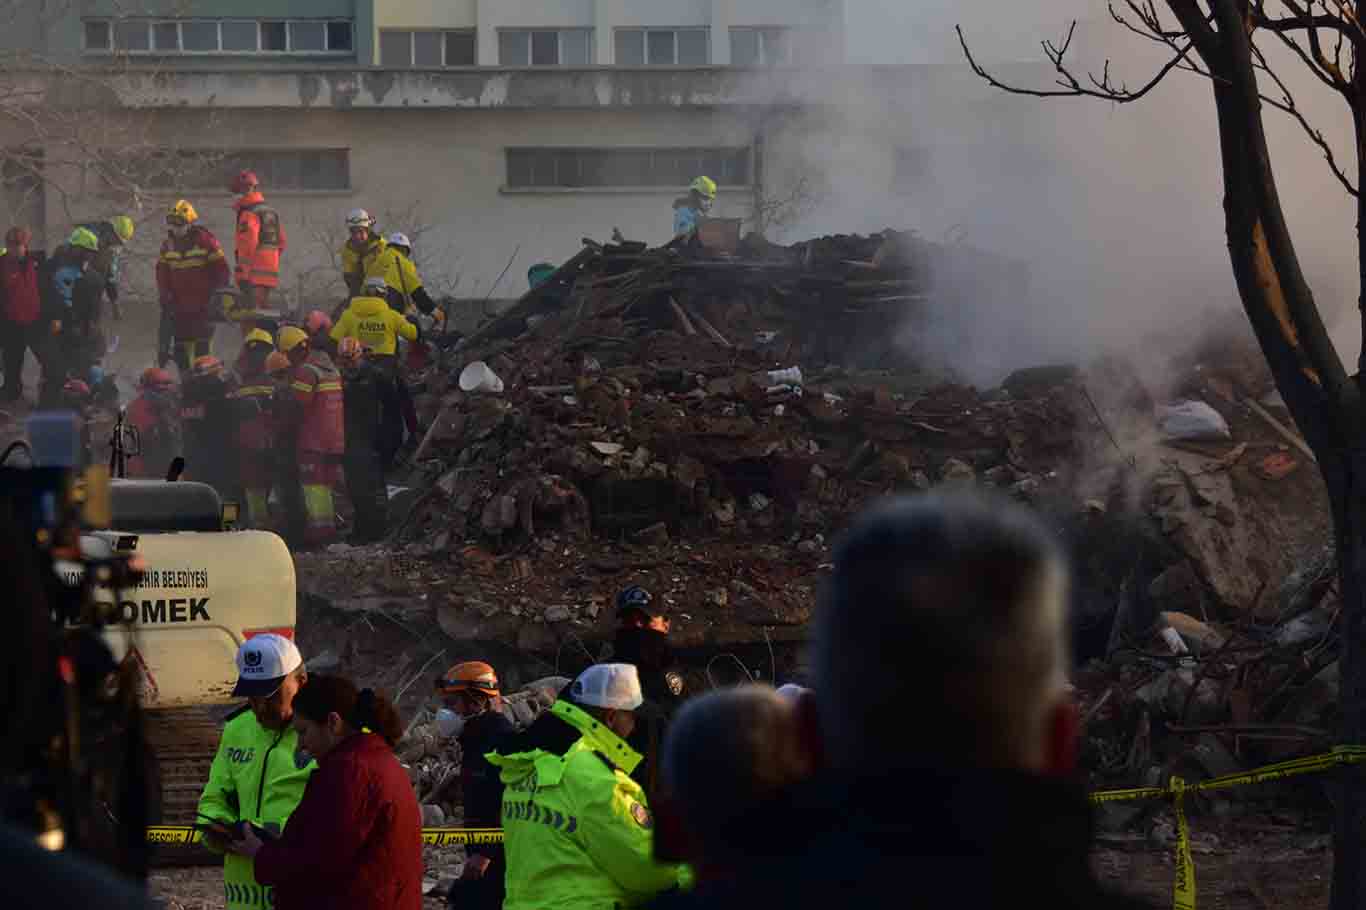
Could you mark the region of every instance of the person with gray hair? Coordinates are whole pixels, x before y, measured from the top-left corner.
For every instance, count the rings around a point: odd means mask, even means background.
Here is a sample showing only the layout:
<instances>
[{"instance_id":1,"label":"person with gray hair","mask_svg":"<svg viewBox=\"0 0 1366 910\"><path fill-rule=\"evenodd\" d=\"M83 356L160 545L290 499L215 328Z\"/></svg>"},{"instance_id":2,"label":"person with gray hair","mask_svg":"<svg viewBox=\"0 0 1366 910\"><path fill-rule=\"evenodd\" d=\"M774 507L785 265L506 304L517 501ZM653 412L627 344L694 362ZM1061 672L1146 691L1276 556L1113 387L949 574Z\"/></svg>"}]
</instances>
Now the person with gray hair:
<instances>
[{"instance_id":1,"label":"person with gray hair","mask_svg":"<svg viewBox=\"0 0 1366 910\"><path fill-rule=\"evenodd\" d=\"M766 686L757 684L708 692L683 705L665 737L662 753L662 794L655 811L659 821L656 855L690 863L699 884L731 878L745 861L748 840L758 829L752 811L811 775L815 761L800 738L795 703Z\"/></svg>"},{"instance_id":2,"label":"person with gray hair","mask_svg":"<svg viewBox=\"0 0 1366 910\"><path fill-rule=\"evenodd\" d=\"M1103 890L1090 870L1091 808L1074 770L1080 721L1067 689L1068 566L1052 534L1034 514L1011 502L961 492L886 499L859 516L839 541L813 630L812 695L797 701L815 704L812 751L824 764L817 774L750 813L768 836L754 839L741 874L728 881L703 884L691 896L697 907L809 906L871 908L942 903L959 908L1003 907L1025 901L1053 907L1098 910L1141 905Z\"/></svg>"}]
</instances>

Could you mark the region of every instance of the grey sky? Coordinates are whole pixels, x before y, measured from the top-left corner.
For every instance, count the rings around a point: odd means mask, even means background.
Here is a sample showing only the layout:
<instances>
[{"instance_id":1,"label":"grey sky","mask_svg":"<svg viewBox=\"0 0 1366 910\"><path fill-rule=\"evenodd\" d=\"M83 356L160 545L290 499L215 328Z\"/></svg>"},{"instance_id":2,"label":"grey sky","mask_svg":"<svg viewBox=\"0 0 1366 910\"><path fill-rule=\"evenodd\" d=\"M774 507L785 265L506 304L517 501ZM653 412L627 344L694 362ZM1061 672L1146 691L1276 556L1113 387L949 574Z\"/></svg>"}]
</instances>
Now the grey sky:
<instances>
[{"instance_id":1,"label":"grey sky","mask_svg":"<svg viewBox=\"0 0 1366 910\"><path fill-rule=\"evenodd\" d=\"M973 44L974 52L989 60L1037 60L1040 39L1058 36L1070 20L1105 14L1100 0L886 0L846 0L848 61L864 63L930 63L961 62L961 52L953 32L954 25L961 23Z\"/></svg>"}]
</instances>

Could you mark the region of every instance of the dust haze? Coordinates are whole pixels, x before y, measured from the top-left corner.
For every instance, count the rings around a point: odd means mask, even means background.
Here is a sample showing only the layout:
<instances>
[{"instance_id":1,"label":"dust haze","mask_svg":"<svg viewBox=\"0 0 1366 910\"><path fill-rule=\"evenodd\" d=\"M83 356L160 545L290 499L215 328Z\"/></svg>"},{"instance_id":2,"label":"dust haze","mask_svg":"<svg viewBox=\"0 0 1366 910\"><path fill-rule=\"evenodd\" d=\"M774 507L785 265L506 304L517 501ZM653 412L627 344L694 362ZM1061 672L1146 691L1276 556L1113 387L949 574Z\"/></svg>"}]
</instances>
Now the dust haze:
<instances>
[{"instance_id":1,"label":"dust haze","mask_svg":"<svg viewBox=\"0 0 1366 910\"><path fill-rule=\"evenodd\" d=\"M1097 71L1108 56L1112 74L1133 88L1146 82L1166 58L1112 22L1102 3L1079 0L1029 0L1008 6L980 0L846 0L849 62L913 64L891 90L875 79L839 107L836 139L811 140L800 153L823 177L826 191L818 207L787 231L787 240L826 233L911 227L929 240L959 240L1028 262L1030 285L941 315L906 339L920 355L949 365L977 384L992 384L1014 368L1061 360L1084 361L1104 350L1129 351L1154 361L1153 335L1171 338L1215 308L1239 307L1224 238L1218 142L1210 86L1197 75L1175 72L1157 90L1132 105L1080 98L1037 99L1006 94L983 83L967 69L952 26L960 22L977 59L1011 84L1050 88L1055 74L1037 46L1040 39L1059 39L1072 17L1081 19L1073 45L1077 71ZM1352 201L1296 124L1278 111L1264 111L1282 200L1308 277L1345 361L1354 361L1360 341L1356 312L1355 230ZM1345 109L1295 61L1262 43L1310 117L1351 166L1350 122ZM888 137L911 152L907 171L889 193L888 174L871 165L873 142L885 147Z\"/></svg>"}]
</instances>

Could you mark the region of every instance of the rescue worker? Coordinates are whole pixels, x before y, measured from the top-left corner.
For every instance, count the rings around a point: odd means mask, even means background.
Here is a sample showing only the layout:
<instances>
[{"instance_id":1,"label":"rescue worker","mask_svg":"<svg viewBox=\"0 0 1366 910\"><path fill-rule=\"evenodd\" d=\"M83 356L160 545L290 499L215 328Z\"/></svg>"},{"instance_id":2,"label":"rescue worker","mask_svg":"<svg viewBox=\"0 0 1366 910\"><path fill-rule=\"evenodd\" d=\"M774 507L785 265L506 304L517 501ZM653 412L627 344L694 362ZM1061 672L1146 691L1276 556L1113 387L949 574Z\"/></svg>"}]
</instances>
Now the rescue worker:
<instances>
[{"instance_id":1,"label":"rescue worker","mask_svg":"<svg viewBox=\"0 0 1366 910\"><path fill-rule=\"evenodd\" d=\"M39 285L39 273L43 255L30 250L32 235L28 228L16 226L9 229L5 236L6 247L0 258L0 353L3 357L4 386L0 396L6 402L19 401L23 391L22 375L27 351L32 350L36 358L42 350L45 327L40 319L42 307Z\"/></svg>"},{"instance_id":2,"label":"rescue worker","mask_svg":"<svg viewBox=\"0 0 1366 910\"><path fill-rule=\"evenodd\" d=\"M345 452L343 463L348 495L354 509L354 526L350 541L355 546L382 540L387 530L387 497L379 450L381 423L381 385L387 381L378 368L366 357L359 340L347 336L337 343L338 365L342 373L345 422L344 432Z\"/></svg>"},{"instance_id":3,"label":"rescue worker","mask_svg":"<svg viewBox=\"0 0 1366 910\"><path fill-rule=\"evenodd\" d=\"M396 231L388 237L386 251L382 254L388 299L391 307L408 317L426 333L445 321L445 314L427 292L412 258L412 245L407 235ZM409 444L415 446L425 432L418 419L414 400L405 375L405 367L420 369L426 355L425 344L414 342L409 351L418 359L399 364L396 374L396 390L400 409Z\"/></svg>"},{"instance_id":4,"label":"rescue worker","mask_svg":"<svg viewBox=\"0 0 1366 910\"><path fill-rule=\"evenodd\" d=\"M387 243L375 229L375 220L365 209L354 209L348 215L346 221L349 235L340 252L343 276L350 297L360 296L364 289L366 279L373 277L384 278L386 265L383 258Z\"/></svg>"},{"instance_id":5,"label":"rescue worker","mask_svg":"<svg viewBox=\"0 0 1366 910\"><path fill-rule=\"evenodd\" d=\"M306 333L298 327L286 326L279 331L279 348L288 356L291 365L290 386L292 397L290 419L297 425L296 454L306 522L303 537L305 547L330 544L336 536L336 518L333 492L340 480L344 448L344 407L342 377L325 351L312 351Z\"/></svg>"},{"instance_id":6,"label":"rescue worker","mask_svg":"<svg viewBox=\"0 0 1366 910\"><path fill-rule=\"evenodd\" d=\"M266 357L265 370L274 392L270 405L273 449L271 456L272 486L278 493L284 513L283 536L296 547L302 547L307 520L304 508L299 468L295 454L297 446L298 428L294 420L293 391L290 386L293 367L285 354L277 350Z\"/></svg>"},{"instance_id":7,"label":"rescue worker","mask_svg":"<svg viewBox=\"0 0 1366 910\"><path fill-rule=\"evenodd\" d=\"M312 350L322 350L333 356L336 352L336 344L330 337L330 333L333 327L333 319L321 310L314 310L309 312L305 318L304 328L308 335Z\"/></svg>"},{"instance_id":8,"label":"rescue worker","mask_svg":"<svg viewBox=\"0 0 1366 910\"><path fill-rule=\"evenodd\" d=\"M287 247L286 234L277 211L265 203L257 174L245 169L234 178L230 189L239 196L234 205L236 216L236 232L235 249L236 259L235 280L244 297L242 308L251 311L267 310L271 291L279 285L281 258ZM243 319L244 334L256 326L248 319Z\"/></svg>"},{"instance_id":9,"label":"rescue worker","mask_svg":"<svg viewBox=\"0 0 1366 910\"><path fill-rule=\"evenodd\" d=\"M675 238L689 238L696 232L698 220L710 212L717 195L717 184L710 177L700 176L693 181L686 196L676 199L673 204L674 213L673 230Z\"/></svg>"},{"instance_id":10,"label":"rescue worker","mask_svg":"<svg viewBox=\"0 0 1366 910\"><path fill-rule=\"evenodd\" d=\"M379 448L383 470L389 471L403 443L402 405L398 385L397 343L399 338L414 342L421 337L420 330L401 314L394 311L386 302L387 284L383 277L375 276L365 280L365 294L354 298L331 331L332 340L339 343L343 338L354 337L360 342L372 364L384 378L380 383L382 426Z\"/></svg>"},{"instance_id":11,"label":"rescue worker","mask_svg":"<svg viewBox=\"0 0 1366 910\"><path fill-rule=\"evenodd\" d=\"M461 775L465 827L478 828L499 828L504 789L498 773L488 761L487 755L498 751L516 729L503 713L499 682L493 667L486 662L472 661L453 665L434 685L444 705L436 715L436 725L441 735L459 740L462 756ZM447 904L453 910L501 910L505 897L504 852L501 845L472 845L466 848L466 857L461 876L447 893Z\"/></svg>"},{"instance_id":12,"label":"rescue worker","mask_svg":"<svg viewBox=\"0 0 1366 910\"><path fill-rule=\"evenodd\" d=\"M274 478L274 414L273 405L276 389L267 371L267 362L275 350L273 340L265 330L254 329L246 337L238 367L240 383L231 396L235 403L236 435L235 446L239 465L238 472L246 509L247 527L258 529L270 528L269 497Z\"/></svg>"},{"instance_id":13,"label":"rescue worker","mask_svg":"<svg viewBox=\"0 0 1366 910\"><path fill-rule=\"evenodd\" d=\"M179 405L175 380L167 370L152 366L143 372L138 383L138 394L127 406L126 419L138 432L139 452L127 458L126 469L128 478L164 479L171 461L182 452Z\"/></svg>"},{"instance_id":14,"label":"rescue worker","mask_svg":"<svg viewBox=\"0 0 1366 910\"><path fill-rule=\"evenodd\" d=\"M161 247L156 273L162 316L158 341L158 366L174 362L184 378L196 360L209 355L214 325L213 316L214 292L230 282L230 274L225 255L218 240L208 229L197 223L200 217L191 203L182 199L173 204L166 213L167 236Z\"/></svg>"},{"instance_id":15,"label":"rescue worker","mask_svg":"<svg viewBox=\"0 0 1366 910\"><path fill-rule=\"evenodd\" d=\"M295 760L299 740L292 724L294 698L308 678L300 651L291 640L277 634L260 634L246 640L239 649L236 660L240 677L231 695L248 698L247 705L228 717L198 808L201 822L216 821L205 833L205 843L212 849L223 852L240 838L243 825L250 824L278 836L300 801L316 763L310 761L301 768ZM224 863L226 910L256 910L274 905L271 890L256 883L253 859L229 852Z\"/></svg>"},{"instance_id":16,"label":"rescue worker","mask_svg":"<svg viewBox=\"0 0 1366 910\"><path fill-rule=\"evenodd\" d=\"M99 250L85 279L97 282L96 292L102 294L108 300L114 320L119 322L122 317L119 301L119 280L121 276L123 251L135 235L135 224L128 215L118 215L106 220L82 224L78 226L88 229L98 238Z\"/></svg>"},{"instance_id":17,"label":"rescue worker","mask_svg":"<svg viewBox=\"0 0 1366 910\"><path fill-rule=\"evenodd\" d=\"M85 379L94 363L95 329L93 322L99 302L91 297L91 284L80 281L98 252L98 240L90 230L78 227L44 264L39 277L40 296L42 301L42 323L46 325L48 334L43 343L44 353L39 357L44 371L39 404L48 408L61 397L61 390L67 379L73 377Z\"/></svg>"},{"instance_id":18,"label":"rescue worker","mask_svg":"<svg viewBox=\"0 0 1366 910\"><path fill-rule=\"evenodd\" d=\"M231 395L235 389L232 380L221 361L212 355L197 358L182 388L181 417L186 465L184 477L212 485L223 500L235 499L237 494L237 468L234 450L236 423Z\"/></svg>"},{"instance_id":19,"label":"rescue worker","mask_svg":"<svg viewBox=\"0 0 1366 910\"><path fill-rule=\"evenodd\" d=\"M614 635L613 660L634 665L638 669L645 701L637 715L639 721L628 742L645 758L633 775L651 795L656 791L660 751L668 722L682 701L685 685L668 639L670 621L653 607L653 596L644 587L632 586L620 591L616 600L618 627Z\"/></svg>"},{"instance_id":20,"label":"rescue worker","mask_svg":"<svg viewBox=\"0 0 1366 910\"><path fill-rule=\"evenodd\" d=\"M498 770L506 791L501 813L507 869L505 910L566 910L636 906L679 884L681 867L657 863L652 854L652 819L644 790L629 776L642 757L625 742L635 726L634 710L643 702L636 668L626 664L598 664L587 668L525 732L507 738L503 748L487 757Z\"/></svg>"}]
</instances>

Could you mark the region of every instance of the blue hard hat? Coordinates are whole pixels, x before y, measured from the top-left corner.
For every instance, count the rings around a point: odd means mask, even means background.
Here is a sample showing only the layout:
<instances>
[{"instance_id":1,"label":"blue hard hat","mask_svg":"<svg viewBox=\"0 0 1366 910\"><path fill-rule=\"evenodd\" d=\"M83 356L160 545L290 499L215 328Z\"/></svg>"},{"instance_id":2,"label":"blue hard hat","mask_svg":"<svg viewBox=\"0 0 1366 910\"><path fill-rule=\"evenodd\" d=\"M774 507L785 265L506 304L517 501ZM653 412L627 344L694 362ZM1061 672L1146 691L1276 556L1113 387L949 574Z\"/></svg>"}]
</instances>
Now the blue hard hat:
<instances>
[{"instance_id":1,"label":"blue hard hat","mask_svg":"<svg viewBox=\"0 0 1366 910\"><path fill-rule=\"evenodd\" d=\"M653 599L651 594L641 586L631 586L621 591L617 596L616 603L618 614L637 610L648 614L650 605Z\"/></svg>"}]
</instances>

